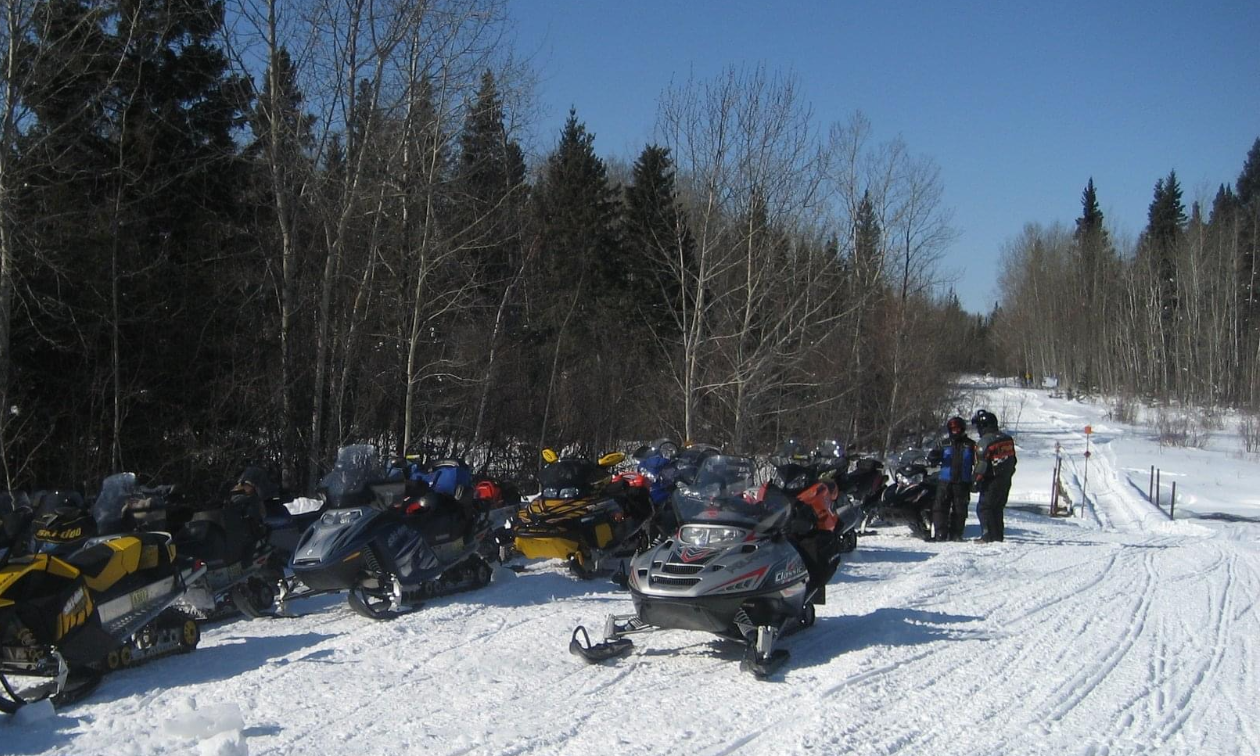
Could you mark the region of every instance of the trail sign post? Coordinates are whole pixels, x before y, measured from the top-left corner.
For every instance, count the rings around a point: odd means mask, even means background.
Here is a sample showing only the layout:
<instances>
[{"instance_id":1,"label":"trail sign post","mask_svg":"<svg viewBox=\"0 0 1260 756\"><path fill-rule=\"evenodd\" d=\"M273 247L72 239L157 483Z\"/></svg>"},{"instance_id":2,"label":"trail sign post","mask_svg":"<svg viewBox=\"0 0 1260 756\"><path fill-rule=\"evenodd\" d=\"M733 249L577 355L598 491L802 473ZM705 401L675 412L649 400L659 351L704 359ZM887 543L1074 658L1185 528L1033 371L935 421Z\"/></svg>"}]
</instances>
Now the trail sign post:
<instances>
[{"instance_id":1,"label":"trail sign post","mask_svg":"<svg viewBox=\"0 0 1260 756\"><path fill-rule=\"evenodd\" d=\"M1081 510L1081 517L1084 513L1088 480L1089 461L1091 456L1090 446L1092 435L1092 426L1088 425L1083 429L1086 436L1086 449L1084 453L1084 469L1082 485L1081 500L1082 505Z\"/></svg>"}]
</instances>

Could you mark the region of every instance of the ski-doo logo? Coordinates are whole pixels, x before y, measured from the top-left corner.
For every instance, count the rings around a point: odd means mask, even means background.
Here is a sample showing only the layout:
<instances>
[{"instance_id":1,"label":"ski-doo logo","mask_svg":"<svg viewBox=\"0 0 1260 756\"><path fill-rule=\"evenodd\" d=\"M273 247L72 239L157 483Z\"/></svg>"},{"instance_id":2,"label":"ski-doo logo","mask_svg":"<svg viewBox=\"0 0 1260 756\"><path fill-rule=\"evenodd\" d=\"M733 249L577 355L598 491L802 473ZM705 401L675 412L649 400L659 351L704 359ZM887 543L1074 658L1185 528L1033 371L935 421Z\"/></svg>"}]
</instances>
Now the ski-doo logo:
<instances>
[{"instance_id":1,"label":"ski-doo logo","mask_svg":"<svg viewBox=\"0 0 1260 756\"><path fill-rule=\"evenodd\" d=\"M58 628L57 639L63 638L71 630L86 621L92 607L89 597L83 588L78 588L70 597L58 618Z\"/></svg>"},{"instance_id":2,"label":"ski-doo logo","mask_svg":"<svg viewBox=\"0 0 1260 756\"><path fill-rule=\"evenodd\" d=\"M687 546L679 550L679 556L683 562L688 563L702 560L715 553L715 550L707 547L699 547Z\"/></svg>"}]
</instances>

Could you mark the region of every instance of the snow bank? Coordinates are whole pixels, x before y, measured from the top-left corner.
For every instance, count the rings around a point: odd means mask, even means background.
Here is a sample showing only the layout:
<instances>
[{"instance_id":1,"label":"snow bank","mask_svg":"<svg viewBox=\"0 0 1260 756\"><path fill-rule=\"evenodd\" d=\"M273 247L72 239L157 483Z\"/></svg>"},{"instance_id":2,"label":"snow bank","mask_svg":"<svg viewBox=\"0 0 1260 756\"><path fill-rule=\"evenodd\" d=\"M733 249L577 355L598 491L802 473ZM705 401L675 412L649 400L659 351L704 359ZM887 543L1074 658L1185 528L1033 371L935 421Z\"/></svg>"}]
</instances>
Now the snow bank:
<instances>
[{"instance_id":1,"label":"snow bank","mask_svg":"<svg viewBox=\"0 0 1260 756\"><path fill-rule=\"evenodd\" d=\"M198 755L203 756L249 756L244 734L244 720L238 705L234 703L213 704L199 707L195 698L189 696L172 705L172 712L162 725L163 732L168 736L195 741Z\"/></svg>"}]
</instances>

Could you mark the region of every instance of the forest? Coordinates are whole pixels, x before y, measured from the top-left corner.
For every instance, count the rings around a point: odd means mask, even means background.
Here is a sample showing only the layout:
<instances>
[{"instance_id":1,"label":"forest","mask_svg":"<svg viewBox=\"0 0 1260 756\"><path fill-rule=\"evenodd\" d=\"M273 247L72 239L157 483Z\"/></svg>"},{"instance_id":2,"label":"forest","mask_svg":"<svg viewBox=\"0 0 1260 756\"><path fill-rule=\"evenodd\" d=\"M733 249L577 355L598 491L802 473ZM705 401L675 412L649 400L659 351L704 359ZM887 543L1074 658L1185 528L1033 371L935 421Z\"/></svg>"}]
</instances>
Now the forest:
<instances>
[{"instance_id":1,"label":"forest","mask_svg":"<svg viewBox=\"0 0 1260 756\"><path fill-rule=\"evenodd\" d=\"M1076 230L1031 225L1005 251L999 307L984 316L963 311L940 260L955 232L938 166L898 138L882 139L860 112L822 120L793 76L754 64L677 82L639 108L656 114L653 140L624 161L602 158L577 102L562 130L534 155L522 141L534 116L529 65L515 57L503 0L6 0L0 48L0 451L7 488L92 487L107 473L130 469L151 480L214 488L249 463L267 465L291 490L310 490L341 444L370 440L397 453L467 456L493 475L518 476L532 472L543 445L594 453L659 435L761 451L792 434L884 451L941 424L962 371L1058 374L1067 385L1131 397L1256 407L1260 322L1254 293L1260 141L1233 190L1225 185L1207 220L1196 205L1187 220L1174 172L1157 184L1149 230L1132 246L1110 239L1090 181Z\"/></svg>"},{"instance_id":2,"label":"forest","mask_svg":"<svg viewBox=\"0 0 1260 756\"><path fill-rule=\"evenodd\" d=\"M1115 417L1131 420L1138 404L1183 410L1164 413L1171 426L1158 428L1163 435L1202 439L1220 423L1219 411L1230 407L1245 410L1243 431L1256 436L1255 413L1260 404L1260 292L1257 288L1257 252L1260 248L1260 137L1249 150L1236 181L1220 184L1206 212L1200 201L1192 201L1188 212L1175 169L1156 180L1145 226L1136 240L1116 241L1107 227L1092 178L1086 183L1074 228L1029 224L1004 250L998 305L987 320L994 354L1003 356L992 365L1011 374L1055 375L1069 390L1111 397Z\"/></svg>"}]
</instances>

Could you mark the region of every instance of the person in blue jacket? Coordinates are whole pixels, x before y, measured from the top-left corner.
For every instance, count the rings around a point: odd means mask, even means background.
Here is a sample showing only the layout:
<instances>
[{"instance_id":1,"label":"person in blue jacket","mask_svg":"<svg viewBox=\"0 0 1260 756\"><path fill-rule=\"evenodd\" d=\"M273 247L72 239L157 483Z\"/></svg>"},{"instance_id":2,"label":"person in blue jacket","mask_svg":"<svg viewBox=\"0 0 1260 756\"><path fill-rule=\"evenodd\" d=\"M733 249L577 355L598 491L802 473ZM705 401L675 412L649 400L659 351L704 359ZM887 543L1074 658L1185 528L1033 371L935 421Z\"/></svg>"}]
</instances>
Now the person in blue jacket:
<instances>
[{"instance_id":1,"label":"person in blue jacket","mask_svg":"<svg viewBox=\"0 0 1260 756\"><path fill-rule=\"evenodd\" d=\"M948 435L929 455L929 462L941 464L939 481L933 508L932 541L962 541L970 499L976 455L976 442L966 435L966 422L960 417L951 417L946 425Z\"/></svg>"}]
</instances>

